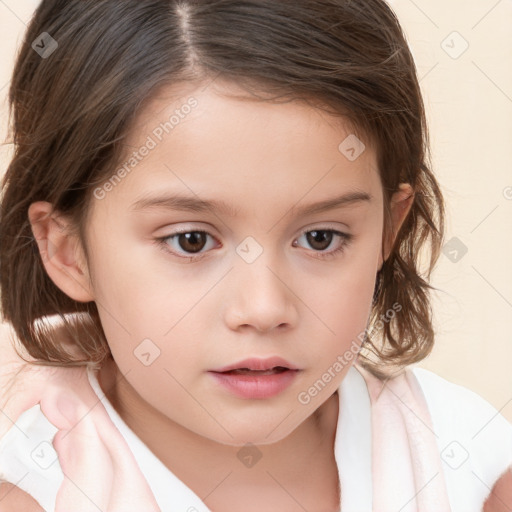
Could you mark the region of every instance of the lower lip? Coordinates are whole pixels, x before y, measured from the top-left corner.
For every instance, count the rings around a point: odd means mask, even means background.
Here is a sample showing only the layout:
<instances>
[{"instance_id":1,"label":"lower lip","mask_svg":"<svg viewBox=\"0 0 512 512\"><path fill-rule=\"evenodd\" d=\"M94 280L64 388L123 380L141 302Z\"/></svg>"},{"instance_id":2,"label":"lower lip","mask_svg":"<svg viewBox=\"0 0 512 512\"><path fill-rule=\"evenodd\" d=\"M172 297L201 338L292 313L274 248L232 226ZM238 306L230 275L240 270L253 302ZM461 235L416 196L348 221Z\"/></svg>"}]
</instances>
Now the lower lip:
<instances>
[{"instance_id":1,"label":"lower lip","mask_svg":"<svg viewBox=\"0 0 512 512\"><path fill-rule=\"evenodd\" d=\"M247 375L210 372L220 383L237 396L248 399L263 399L272 397L277 395L286 389L292 382L299 370L287 370L283 372L267 375Z\"/></svg>"}]
</instances>

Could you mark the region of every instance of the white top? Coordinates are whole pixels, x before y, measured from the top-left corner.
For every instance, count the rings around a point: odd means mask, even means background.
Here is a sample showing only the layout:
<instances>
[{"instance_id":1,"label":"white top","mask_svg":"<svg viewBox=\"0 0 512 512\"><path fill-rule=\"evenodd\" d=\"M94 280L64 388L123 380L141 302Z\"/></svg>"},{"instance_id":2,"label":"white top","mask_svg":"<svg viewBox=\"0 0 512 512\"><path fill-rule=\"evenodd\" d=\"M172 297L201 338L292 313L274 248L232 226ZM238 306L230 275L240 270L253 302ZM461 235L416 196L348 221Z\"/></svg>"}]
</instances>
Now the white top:
<instances>
[{"instance_id":1,"label":"white top","mask_svg":"<svg viewBox=\"0 0 512 512\"><path fill-rule=\"evenodd\" d=\"M492 406L479 395L464 387L452 383L425 369L410 366L411 373L417 380L425 397L431 417L437 443L443 462L443 471L452 512L481 512L483 504L496 480L512 464L512 425ZM365 380L357 368L351 366L339 389L339 413L334 450L339 473L342 496L342 512L372 511L372 455L371 402ZM46 512L54 512L57 492L63 480L63 476L56 453L51 444L57 429L49 422L37 405L23 413L0 441L0 479L13 483L36 499ZM125 439L150 487L162 512L211 512L197 495L173 474L147 447L124 422L102 392L95 373L88 370L89 381L115 425Z\"/></svg>"}]
</instances>

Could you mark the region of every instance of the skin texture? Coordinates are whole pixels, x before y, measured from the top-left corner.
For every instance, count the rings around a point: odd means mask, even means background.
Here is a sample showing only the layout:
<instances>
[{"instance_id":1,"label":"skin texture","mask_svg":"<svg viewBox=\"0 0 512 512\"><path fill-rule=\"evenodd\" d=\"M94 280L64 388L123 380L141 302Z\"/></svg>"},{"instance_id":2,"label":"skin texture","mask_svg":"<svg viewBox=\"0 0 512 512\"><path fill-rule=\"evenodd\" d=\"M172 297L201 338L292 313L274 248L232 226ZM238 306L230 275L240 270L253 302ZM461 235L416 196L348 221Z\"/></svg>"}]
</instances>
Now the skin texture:
<instances>
[{"instance_id":1,"label":"skin texture","mask_svg":"<svg viewBox=\"0 0 512 512\"><path fill-rule=\"evenodd\" d=\"M21 512L44 512L44 510L31 496L12 484L8 483L4 483L0 485L0 512L10 512L14 510Z\"/></svg>"},{"instance_id":2,"label":"skin texture","mask_svg":"<svg viewBox=\"0 0 512 512\"><path fill-rule=\"evenodd\" d=\"M483 512L510 512L512 509L512 468L503 474L494 487L484 505Z\"/></svg>"},{"instance_id":3,"label":"skin texture","mask_svg":"<svg viewBox=\"0 0 512 512\"><path fill-rule=\"evenodd\" d=\"M338 505L338 478L333 449L338 411L336 391L353 361L343 367L318 395L304 406L297 398L325 373L355 343L367 324L377 272L387 255L380 252L383 233L383 196L374 151L365 139L366 150L352 162L337 148L352 132L344 121L301 103L272 104L228 98L223 92L237 92L233 85L216 83L206 88L164 88L143 110L126 144L129 152L141 147L160 125L193 96L198 104L118 183L93 203L86 234L91 258L88 265L77 239L67 235L67 220L45 202L32 203L28 213L47 273L61 290L78 301L96 301L114 360L100 371L100 384L124 420L163 462L214 510L269 510L335 510ZM251 401L231 395L207 371L251 357L263 358L278 355L300 369L293 383L278 396ZM179 193L193 198L222 200L239 210L236 216L218 212L180 212L162 208L136 212L130 206L147 193ZM316 214L299 215L292 209L354 191L368 193L372 199ZM155 238L173 235L178 227L209 232L199 253L191 262L179 237L167 240L168 253L156 244ZM394 234L398 231L412 204L412 189L404 184L392 199ZM302 232L333 229L354 236L344 250L324 259L321 254L335 251L345 242L336 235L322 245ZM252 469L242 465L236 454L247 442L257 446L263 457ZM249 236L263 252L249 264L236 251ZM144 345L156 359L147 367L134 354L144 339L152 340Z\"/></svg>"}]
</instances>

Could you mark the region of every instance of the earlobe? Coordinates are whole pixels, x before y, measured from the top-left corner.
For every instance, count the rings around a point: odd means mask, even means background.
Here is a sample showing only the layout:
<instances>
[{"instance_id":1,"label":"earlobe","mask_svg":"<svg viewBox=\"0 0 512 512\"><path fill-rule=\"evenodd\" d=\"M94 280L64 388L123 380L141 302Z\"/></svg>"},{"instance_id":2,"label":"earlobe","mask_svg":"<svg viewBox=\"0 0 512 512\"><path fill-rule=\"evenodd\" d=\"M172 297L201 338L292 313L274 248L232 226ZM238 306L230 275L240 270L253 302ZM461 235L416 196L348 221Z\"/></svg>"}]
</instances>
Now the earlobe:
<instances>
[{"instance_id":1,"label":"earlobe","mask_svg":"<svg viewBox=\"0 0 512 512\"><path fill-rule=\"evenodd\" d=\"M79 239L71 231L69 221L63 216L54 211L51 203L40 201L31 204L28 210L28 216L44 267L49 276L58 288L71 298L79 302L89 302L94 300L87 270L84 260L81 256L82 252Z\"/></svg>"}]
</instances>

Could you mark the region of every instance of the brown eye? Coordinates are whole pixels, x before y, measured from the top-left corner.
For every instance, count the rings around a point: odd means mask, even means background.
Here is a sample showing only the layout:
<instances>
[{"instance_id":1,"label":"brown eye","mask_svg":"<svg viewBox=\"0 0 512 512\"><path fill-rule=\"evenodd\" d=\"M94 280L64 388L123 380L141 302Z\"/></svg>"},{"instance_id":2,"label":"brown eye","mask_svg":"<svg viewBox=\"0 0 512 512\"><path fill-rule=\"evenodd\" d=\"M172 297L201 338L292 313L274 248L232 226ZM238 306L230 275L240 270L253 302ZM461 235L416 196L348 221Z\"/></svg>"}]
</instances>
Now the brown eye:
<instances>
[{"instance_id":1,"label":"brown eye","mask_svg":"<svg viewBox=\"0 0 512 512\"><path fill-rule=\"evenodd\" d=\"M208 238L214 239L210 234L205 231L195 230L185 231L177 232L168 236L159 238L157 240L164 250L179 257L186 257L189 255L202 255L204 253L203 249L208 245Z\"/></svg>"},{"instance_id":2,"label":"brown eye","mask_svg":"<svg viewBox=\"0 0 512 512\"><path fill-rule=\"evenodd\" d=\"M342 253L347 248L353 237L353 235L344 233L330 229L317 229L315 230L304 231L300 237L293 243L294 247L298 245L297 241L304 237L308 245L313 248L313 252L317 258L330 258ZM331 246L334 239L340 239L333 250L327 251L327 249Z\"/></svg>"},{"instance_id":3,"label":"brown eye","mask_svg":"<svg viewBox=\"0 0 512 512\"><path fill-rule=\"evenodd\" d=\"M308 243L316 250L322 251L327 249L330 245L333 239L333 232L325 230L317 230L306 233L306 238Z\"/></svg>"},{"instance_id":4,"label":"brown eye","mask_svg":"<svg viewBox=\"0 0 512 512\"><path fill-rule=\"evenodd\" d=\"M192 232L188 233L179 234L177 239L179 247L186 252L190 252L195 253L199 252L205 246L206 242L206 234L203 232Z\"/></svg>"}]
</instances>

